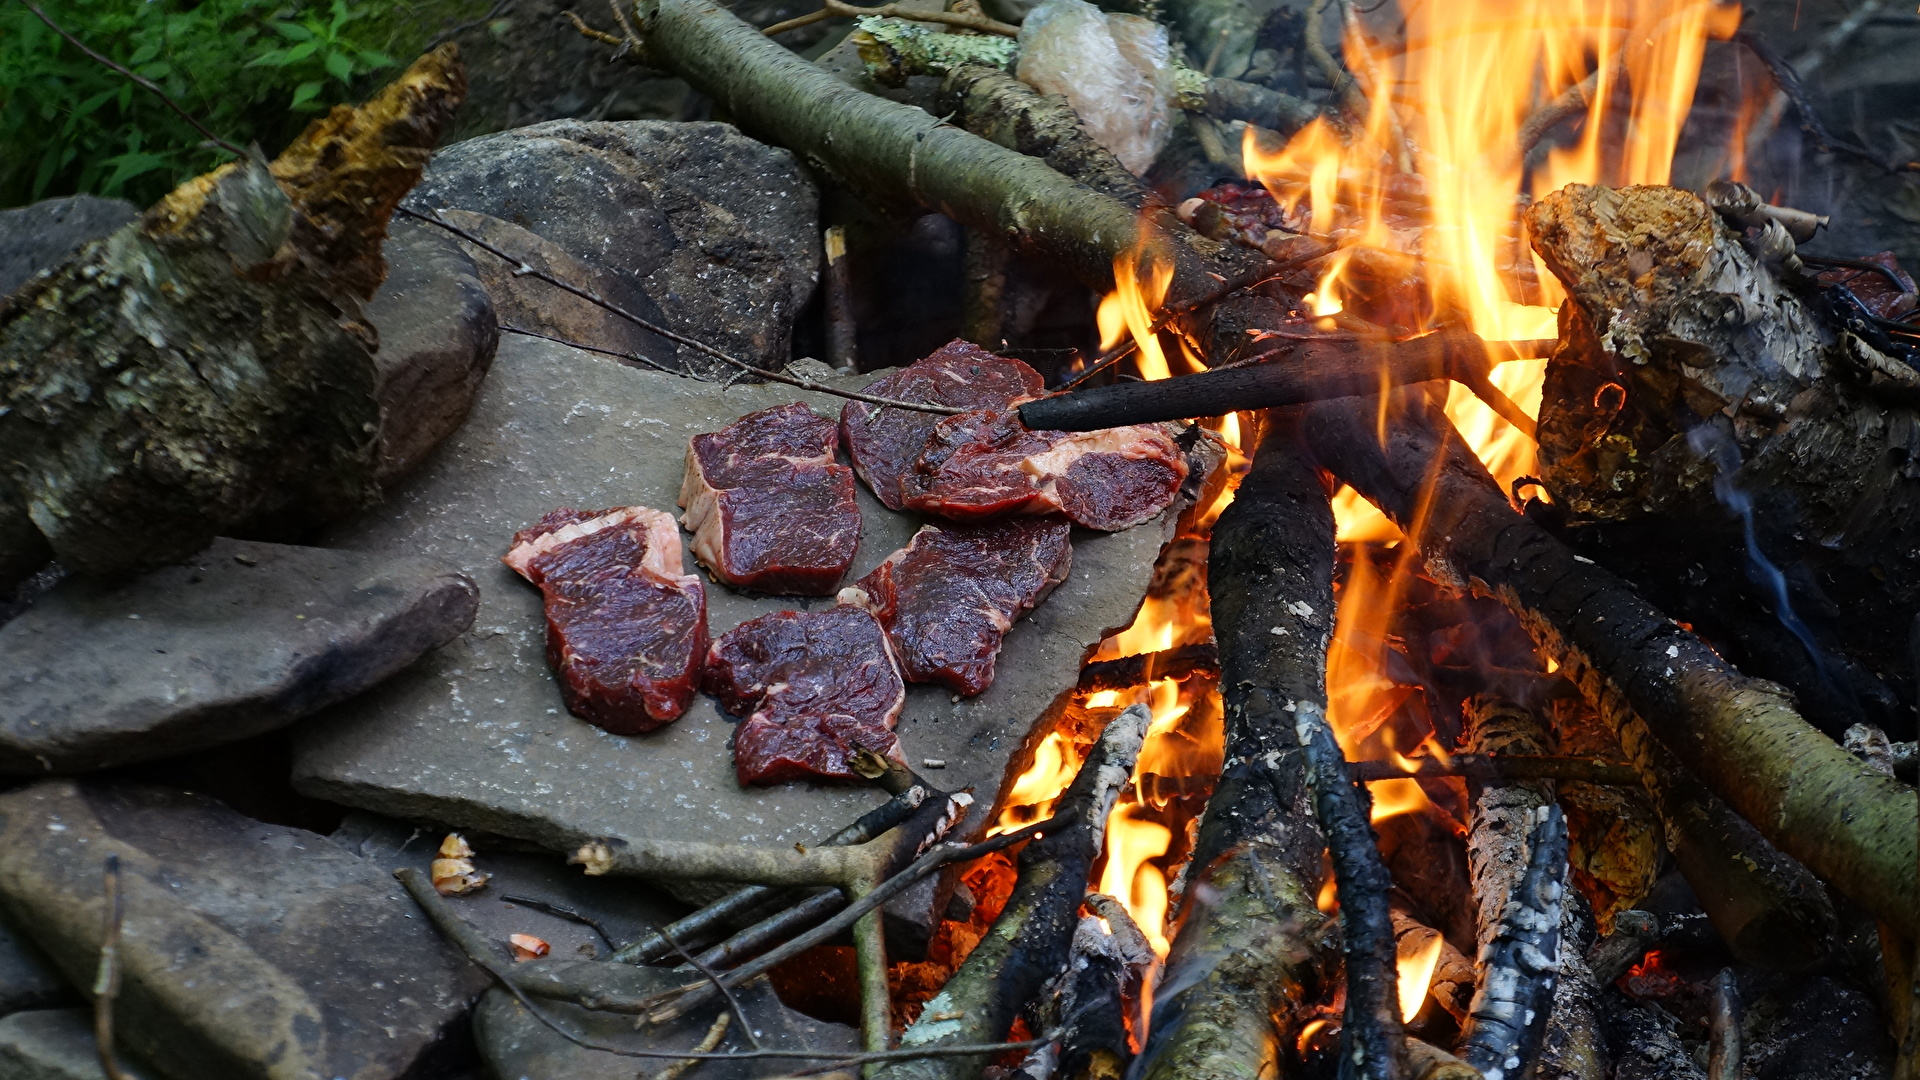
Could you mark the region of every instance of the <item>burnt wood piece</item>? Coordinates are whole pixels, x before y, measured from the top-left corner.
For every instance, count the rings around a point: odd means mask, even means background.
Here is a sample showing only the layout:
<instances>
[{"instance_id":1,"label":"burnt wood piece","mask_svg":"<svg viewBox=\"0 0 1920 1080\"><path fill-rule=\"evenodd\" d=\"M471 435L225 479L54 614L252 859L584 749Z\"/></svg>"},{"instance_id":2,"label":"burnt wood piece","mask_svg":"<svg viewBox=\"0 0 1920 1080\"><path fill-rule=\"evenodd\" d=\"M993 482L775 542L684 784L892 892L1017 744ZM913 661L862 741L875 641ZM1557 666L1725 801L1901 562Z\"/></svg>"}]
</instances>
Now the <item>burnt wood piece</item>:
<instances>
[{"instance_id":1,"label":"burnt wood piece","mask_svg":"<svg viewBox=\"0 0 1920 1080\"><path fill-rule=\"evenodd\" d=\"M1220 670L1219 652L1216 643L1205 642L1180 646L1172 649L1089 663L1082 668L1078 686L1083 691L1134 688L1154 679L1170 678L1183 681L1195 677L1217 677Z\"/></svg>"},{"instance_id":2,"label":"burnt wood piece","mask_svg":"<svg viewBox=\"0 0 1920 1080\"><path fill-rule=\"evenodd\" d=\"M1131 706L1109 722L1058 804L1056 814L1074 814L1072 826L1032 839L1017 856L1018 876L1012 895L987 933L937 995L926 1003L920 1018L900 1036L901 1049L994 1043L1008 1032L1018 1012L1066 965L1093 864L1102 850L1108 813L1130 778L1151 715L1144 706ZM989 1055L958 1055L893 1062L874 1072L874 1080L967 1080L978 1075Z\"/></svg>"},{"instance_id":3,"label":"burnt wood piece","mask_svg":"<svg viewBox=\"0 0 1920 1080\"><path fill-rule=\"evenodd\" d=\"M1333 627L1334 526L1327 487L1297 443L1297 419L1279 411L1270 416L1251 469L1212 531L1208 568L1224 710L1224 764L1200 823L1182 894L1183 912L1160 985L1178 988L1155 1004L1150 1039L1136 1068L1145 1080L1236 1080L1280 1071L1292 1052L1300 1005L1318 995L1327 958L1319 937L1326 920L1314 904L1324 843L1314 819L1291 708L1325 702L1325 658Z\"/></svg>"},{"instance_id":4,"label":"burnt wood piece","mask_svg":"<svg viewBox=\"0 0 1920 1080\"><path fill-rule=\"evenodd\" d=\"M1519 894L1535 853L1530 848L1533 828L1548 805L1556 807L1554 785L1549 781L1497 784L1470 780L1468 857L1478 911L1477 932L1478 954L1485 957L1501 929L1512 899ZM1545 1075L1574 1080L1606 1080L1609 1070L1595 1014L1596 987L1583 955L1596 934L1590 909L1571 895L1560 906L1558 973L1544 976L1548 985L1540 993L1547 1005L1536 1053ZM1540 751L1548 740L1540 719L1530 710L1490 694L1478 694L1464 703L1463 749L1522 754ZM1485 985L1497 976L1489 970L1480 981Z\"/></svg>"},{"instance_id":5,"label":"burnt wood piece","mask_svg":"<svg viewBox=\"0 0 1920 1080\"><path fill-rule=\"evenodd\" d=\"M1920 813L1908 789L1857 760L1799 717L1790 697L1774 685L1743 676L1692 633L1673 623L1612 574L1577 556L1536 522L1515 512L1495 481L1423 393L1402 390L1391 395L1386 446L1377 440L1378 401L1347 399L1307 405L1308 441L1321 462L1411 533L1435 577L1461 587L1481 587L1509 605L1545 653L1554 659L1617 731L1631 759L1657 737L1687 769L1779 848L1875 914L1892 922L1908 918L1915 892ZM1630 716L1645 723L1621 725Z\"/></svg>"},{"instance_id":6,"label":"burnt wood piece","mask_svg":"<svg viewBox=\"0 0 1920 1080\"><path fill-rule=\"evenodd\" d=\"M1349 776L1347 764L1320 707L1303 702L1297 708L1295 724L1303 749L1317 817L1327 841L1336 883L1346 963L1346 1001L1341 1052L1344 1073L1373 1080L1400 1080L1411 1075L1406 1056L1405 1033L1398 1002L1397 947L1387 895L1393 886L1368 818L1372 802Z\"/></svg>"},{"instance_id":7,"label":"burnt wood piece","mask_svg":"<svg viewBox=\"0 0 1920 1080\"><path fill-rule=\"evenodd\" d=\"M1396 937L1396 951L1400 956L1415 955L1432 946L1435 937L1440 941L1440 952L1429 984L1428 995L1455 1024L1463 1023L1467 1017L1476 979L1475 966L1467 957L1445 940L1438 930L1428 926L1413 911L1397 888L1390 898L1392 923ZM1433 1034L1420 1028L1431 1028L1436 1020L1423 1005L1414 1018L1409 1018L1409 1028L1416 1036ZM1414 1020L1423 1015L1429 1018L1417 1025ZM1415 1062L1413 1070L1417 1077L1421 1071Z\"/></svg>"},{"instance_id":8,"label":"burnt wood piece","mask_svg":"<svg viewBox=\"0 0 1920 1080\"><path fill-rule=\"evenodd\" d=\"M1447 331L1397 343L1342 339L1284 343L1257 355L1263 362L1151 382L1129 382L1078 390L1028 402L1017 407L1023 424L1034 430L1089 431L1125 425L1215 416L1231 412L1287 406L1330 398L1378 393L1383 386L1451 379L1465 385L1497 412L1530 431L1533 422L1492 383L1488 375L1496 361L1485 340L1465 331ZM1542 356L1553 342L1512 342L1520 356Z\"/></svg>"},{"instance_id":9,"label":"burnt wood piece","mask_svg":"<svg viewBox=\"0 0 1920 1080\"><path fill-rule=\"evenodd\" d=\"M1483 977L1476 992L1460 1052L1462 1060L1479 1069L1487 1080L1518 1080L1528 1074L1546 1032L1561 951L1560 932L1566 890L1568 839L1564 818L1556 804L1548 803L1527 837L1530 855L1526 870L1509 895L1494 935L1483 950Z\"/></svg>"},{"instance_id":10,"label":"burnt wood piece","mask_svg":"<svg viewBox=\"0 0 1920 1080\"><path fill-rule=\"evenodd\" d=\"M1635 580L1653 601L1734 650L1734 661L1797 692L1803 715L1834 737L1861 719L1901 732L1911 730L1913 693L1904 658L1909 626L1920 603L1920 477L1904 464L1920 451L1920 372L1835 289L1787 266L1762 239L1749 240L1690 192L1662 187L1609 188L1574 185L1541 199L1526 214L1531 244L1570 293L1562 314L1563 344L1548 365L1540 424L1540 475L1568 522L1588 534L1581 551ZM1756 552L1774 567L1778 583L1758 587L1747 577L1768 572L1750 559Z\"/></svg>"},{"instance_id":11,"label":"burnt wood piece","mask_svg":"<svg viewBox=\"0 0 1920 1080\"><path fill-rule=\"evenodd\" d=\"M1598 986L1610 986L1631 968L1641 962L1648 950L1660 943L1660 927L1656 916L1646 911L1630 909L1615 915L1613 933L1597 941L1587 952L1586 960Z\"/></svg>"}]
</instances>

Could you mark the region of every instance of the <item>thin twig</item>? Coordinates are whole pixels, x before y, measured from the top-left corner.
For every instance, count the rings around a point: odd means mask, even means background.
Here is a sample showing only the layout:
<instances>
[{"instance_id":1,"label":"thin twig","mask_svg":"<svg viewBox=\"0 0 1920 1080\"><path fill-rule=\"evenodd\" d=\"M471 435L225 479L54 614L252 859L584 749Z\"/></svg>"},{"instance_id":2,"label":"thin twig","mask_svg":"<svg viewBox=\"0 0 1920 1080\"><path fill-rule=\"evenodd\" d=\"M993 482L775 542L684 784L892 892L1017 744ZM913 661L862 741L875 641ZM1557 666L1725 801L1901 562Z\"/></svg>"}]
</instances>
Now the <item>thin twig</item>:
<instances>
[{"instance_id":1,"label":"thin twig","mask_svg":"<svg viewBox=\"0 0 1920 1080\"><path fill-rule=\"evenodd\" d=\"M680 945L677 940L660 927L652 926L652 930L663 938L675 953L700 972L725 999L731 1011L740 1021L743 1034L755 1049L764 1049L742 1005L731 988L721 981L714 969Z\"/></svg>"},{"instance_id":2,"label":"thin twig","mask_svg":"<svg viewBox=\"0 0 1920 1080\"><path fill-rule=\"evenodd\" d=\"M504 895L499 898L501 902L529 908L561 919L587 926L595 932L610 949L617 950L620 946L599 922L592 917L576 910L535 898L513 895Z\"/></svg>"},{"instance_id":3,"label":"thin twig","mask_svg":"<svg viewBox=\"0 0 1920 1080\"><path fill-rule=\"evenodd\" d=\"M571 22L575 30L580 34L592 40L611 45L624 46L628 43L620 37L598 29L586 23L574 12L569 9L560 13Z\"/></svg>"},{"instance_id":4,"label":"thin twig","mask_svg":"<svg viewBox=\"0 0 1920 1080\"><path fill-rule=\"evenodd\" d=\"M135 1080L118 1065L114 1047L113 1008L120 982L118 955L123 923L120 859L116 853L106 856L104 873L105 929L94 988L94 1030L99 1060L108 1080Z\"/></svg>"},{"instance_id":5,"label":"thin twig","mask_svg":"<svg viewBox=\"0 0 1920 1080\"><path fill-rule=\"evenodd\" d=\"M694 1049L693 1053L703 1054L713 1052L723 1039L732 1018L733 1014L727 1011L720 1011L701 1041ZM675 1080L699 1064L699 1058L684 1058L667 1065L654 1076L653 1080Z\"/></svg>"},{"instance_id":6,"label":"thin twig","mask_svg":"<svg viewBox=\"0 0 1920 1080\"><path fill-rule=\"evenodd\" d=\"M590 291L553 276L506 252L472 233L441 218L437 211L422 214L403 205L396 208L398 212L441 228L515 266L515 275L533 277L587 301L652 333L722 361L744 372L800 389L886 407L950 415L967 411L959 408L884 398L829 386L812 380L756 367L711 346L640 317Z\"/></svg>"},{"instance_id":7,"label":"thin twig","mask_svg":"<svg viewBox=\"0 0 1920 1080\"><path fill-rule=\"evenodd\" d=\"M816 11L771 25L762 32L766 35L772 36L834 17L871 16L897 18L910 21L946 25L1007 37L1018 38L1020 27L983 16L972 15L961 12L912 10L895 3L869 8L858 7L839 0L824 0L824 6Z\"/></svg>"},{"instance_id":8,"label":"thin twig","mask_svg":"<svg viewBox=\"0 0 1920 1080\"><path fill-rule=\"evenodd\" d=\"M215 145L236 157L247 156L244 150L213 132L189 112L177 103L156 84L138 75L129 69L93 50L55 22L30 0L19 0L27 9L69 43L93 60L111 69L155 96L164 104L197 130Z\"/></svg>"},{"instance_id":9,"label":"thin twig","mask_svg":"<svg viewBox=\"0 0 1920 1080\"><path fill-rule=\"evenodd\" d=\"M1829 154L1844 154L1866 162L1890 173L1920 171L1920 161L1899 162L1887 159L1862 146L1834 137L1814 107L1802 81L1802 73L1777 52L1765 38L1757 32L1742 28L1734 36L1767 68L1777 87L1776 96L1763 111L1760 123L1756 124L1754 135L1762 140L1776 126L1786 103L1791 103L1800 116L1801 130L1811 137L1818 152ZM1813 63L1802 64L1810 72L1825 54L1813 52L1809 55ZM1861 9L1878 8L1879 0L1868 0ZM1854 20L1850 19L1835 31L1836 36ZM1748 151L1758 147L1750 138Z\"/></svg>"},{"instance_id":10,"label":"thin twig","mask_svg":"<svg viewBox=\"0 0 1920 1080\"><path fill-rule=\"evenodd\" d=\"M1293 264L1289 263L1269 263L1260 267L1252 274L1222 282L1218 288L1192 300L1162 309L1150 327L1150 333L1158 333L1182 316L1200 308L1219 303L1238 293L1273 280ZM1130 355L1138 346L1137 338L1131 336L1104 353L1086 368L1061 384L1054 392L1065 392Z\"/></svg>"},{"instance_id":11,"label":"thin twig","mask_svg":"<svg viewBox=\"0 0 1920 1080\"><path fill-rule=\"evenodd\" d=\"M499 324L500 332L541 339L585 351L597 353L644 365L662 373L680 375L685 373L664 366L641 354L613 350L506 324Z\"/></svg>"},{"instance_id":12,"label":"thin twig","mask_svg":"<svg viewBox=\"0 0 1920 1080\"><path fill-rule=\"evenodd\" d=\"M639 1050L602 1043L572 1032L534 1005L484 940L468 925L413 867L401 867L393 873L434 925L474 963L499 983L539 1022L580 1048L624 1057L663 1060L718 1060L741 1061L781 1059L819 1060L829 1067L962 1054L978 1055L1030 1049L1049 1041L1052 1036L1027 1041L970 1046L928 1047L851 1055L803 1050L760 1050L723 1053L679 1051Z\"/></svg>"}]
</instances>

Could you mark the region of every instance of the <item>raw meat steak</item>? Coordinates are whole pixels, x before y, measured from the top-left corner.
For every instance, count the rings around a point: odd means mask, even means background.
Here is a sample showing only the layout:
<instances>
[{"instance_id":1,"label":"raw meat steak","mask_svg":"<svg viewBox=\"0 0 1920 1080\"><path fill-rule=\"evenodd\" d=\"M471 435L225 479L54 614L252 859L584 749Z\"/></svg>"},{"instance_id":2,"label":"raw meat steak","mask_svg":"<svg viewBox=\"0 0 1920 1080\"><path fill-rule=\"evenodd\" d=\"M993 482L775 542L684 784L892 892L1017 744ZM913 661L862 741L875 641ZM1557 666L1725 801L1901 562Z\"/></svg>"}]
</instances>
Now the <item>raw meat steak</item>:
<instances>
[{"instance_id":1,"label":"raw meat steak","mask_svg":"<svg viewBox=\"0 0 1920 1080\"><path fill-rule=\"evenodd\" d=\"M864 388L868 394L897 400L916 401L971 409L1003 407L1041 395L1045 383L1035 370L1019 360L1000 357L966 341L955 340L923 359ZM842 409L841 432L856 470L882 504L897 511L905 498L900 484L926 446L939 415L851 402Z\"/></svg>"},{"instance_id":2,"label":"raw meat steak","mask_svg":"<svg viewBox=\"0 0 1920 1080\"><path fill-rule=\"evenodd\" d=\"M1188 472L1186 458L1162 424L1143 424L1082 433L1028 430L1013 409L1003 407L944 417L935 423L927 446L903 480L903 507L962 521L972 521L1005 515L1062 513L1081 526L1107 531L1122 530L1150 519L1172 502Z\"/></svg>"},{"instance_id":3,"label":"raw meat steak","mask_svg":"<svg viewBox=\"0 0 1920 1080\"><path fill-rule=\"evenodd\" d=\"M614 734L631 735L653 730L681 716L693 697L707 646L706 604L703 586L697 576L683 574L681 544L671 516L642 506L598 511L554 510L533 526L517 533L503 562L543 590L548 628L548 661L558 676L565 704L572 713Z\"/></svg>"},{"instance_id":4,"label":"raw meat steak","mask_svg":"<svg viewBox=\"0 0 1920 1080\"><path fill-rule=\"evenodd\" d=\"M893 728L905 700L905 689L885 633L873 616L860 608L842 604L820 611L785 611L747 621L712 642L703 683L733 714L744 717L735 734L736 771L740 784L769 783L807 777L854 778L847 757L857 745L900 761L901 749Z\"/></svg>"},{"instance_id":5,"label":"raw meat steak","mask_svg":"<svg viewBox=\"0 0 1920 1080\"><path fill-rule=\"evenodd\" d=\"M1067 577L1071 563L1070 524L1062 519L1025 517L974 525L924 526L911 541L865 577L840 592L840 601L870 610L885 628L908 681L938 682L965 696L977 695L990 685L1003 638L1014 622L1037 605Z\"/></svg>"},{"instance_id":6,"label":"raw meat steak","mask_svg":"<svg viewBox=\"0 0 1920 1080\"><path fill-rule=\"evenodd\" d=\"M834 461L839 439L836 425L798 402L752 413L717 432L696 435L690 440L679 503L685 510L680 522L693 534L692 552L717 580L733 586L777 594L829 595L854 560L861 525L852 470Z\"/></svg>"}]
</instances>

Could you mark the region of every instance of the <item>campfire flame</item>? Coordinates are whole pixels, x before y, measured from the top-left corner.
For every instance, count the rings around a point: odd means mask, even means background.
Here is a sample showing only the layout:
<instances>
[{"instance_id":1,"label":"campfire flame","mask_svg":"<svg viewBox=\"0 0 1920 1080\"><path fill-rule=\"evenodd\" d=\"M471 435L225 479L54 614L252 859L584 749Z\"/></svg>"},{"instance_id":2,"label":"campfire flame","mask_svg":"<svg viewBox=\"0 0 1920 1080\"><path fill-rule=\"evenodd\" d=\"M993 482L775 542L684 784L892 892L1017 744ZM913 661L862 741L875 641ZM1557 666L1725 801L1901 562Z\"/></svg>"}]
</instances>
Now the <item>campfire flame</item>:
<instances>
[{"instance_id":1,"label":"campfire flame","mask_svg":"<svg viewBox=\"0 0 1920 1080\"><path fill-rule=\"evenodd\" d=\"M1459 3L1406 5L1403 41L1369 40L1358 21L1350 25L1343 49L1369 91L1370 113L1350 132L1322 118L1274 149L1249 129L1243 152L1249 173L1336 250L1320 264L1302 308L1314 322L1342 313L1419 333L1464 325L1500 349L1503 342L1556 337L1561 288L1525 244L1520 215L1530 197L1573 183L1665 183L1694 91L1707 39L1730 37L1739 22L1738 6L1705 0L1463 0ZM1121 901L1163 958L1168 948L1169 885L1190 824L1220 767L1222 732L1217 688L1211 680L1153 678L1136 689L1085 694L1074 706L1084 712L1146 702L1154 715L1131 787L1110 817L1098 887ZM1392 626L1418 565L1399 528L1346 487L1332 503L1346 571L1337 588L1336 627L1328 657L1328 715L1347 758L1410 761L1416 753L1446 757L1423 710L1409 707L1421 688L1394 680ZM1153 324L1171 285L1172 267L1136 249L1115 260L1116 289L1098 307L1103 352L1132 336L1140 378L1166 379L1176 368ZM1103 642L1094 659L1156 653L1212 639L1205 589L1196 587L1149 596L1131 626ZM1036 746L1032 765L1009 786L996 832L1033 822L1049 813L1091 744L1054 731ZM1465 441L1504 486L1535 470L1535 443L1456 384L1444 407ZM1572 144L1522 154L1521 128L1542 105L1569 93L1587 102ZM1401 1011L1410 1020L1428 995L1444 942L1436 934L1410 939L1398 961ZM1413 779L1371 784L1374 822L1413 812L1451 820ZM1529 415L1538 415L1546 362L1508 356L1491 379ZM1233 497L1229 488L1194 523L1201 537ZM1242 445L1240 420L1230 415L1211 424L1236 449ZM1366 278L1384 266L1406 268L1386 289ZM1318 898L1323 912L1338 905L1330 877ZM1303 1048L1325 1024L1316 1020L1299 1035ZM1185 368L1201 368L1181 343Z\"/></svg>"}]
</instances>

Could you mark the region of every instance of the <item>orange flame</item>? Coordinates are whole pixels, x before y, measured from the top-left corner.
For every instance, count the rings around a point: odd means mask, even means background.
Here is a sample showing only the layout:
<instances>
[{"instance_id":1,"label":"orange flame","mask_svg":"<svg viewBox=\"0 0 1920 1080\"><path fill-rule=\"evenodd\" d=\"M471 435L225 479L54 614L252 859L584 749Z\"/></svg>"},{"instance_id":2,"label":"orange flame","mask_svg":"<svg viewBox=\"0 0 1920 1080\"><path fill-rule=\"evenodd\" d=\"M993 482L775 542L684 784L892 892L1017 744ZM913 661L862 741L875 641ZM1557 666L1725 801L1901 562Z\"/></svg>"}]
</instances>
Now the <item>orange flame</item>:
<instances>
[{"instance_id":1,"label":"orange flame","mask_svg":"<svg viewBox=\"0 0 1920 1080\"><path fill-rule=\"evenodd\" d=\"M1157 333L1153 330L1154 314L1164 301L1173 277L1173 265L1137 246L1114 259L1116 290L1103 298L1096 313L1096 323L1101 336L1100 348L1104 352L1115 347L1130 333L1136 344L1135 363L1143 380L1152 381L1169 378L1171 370Z\"/></svg>"},{"instance_id":2,"label":"orange flame","mask_svg":"<svg viewBox=\"0 0 1920 1080\"><path fill-rule=\"evenodd\" d=\"M1418 935L1410 933L1401 938L1397 946L1398 995L1403 1021L1411 1021L1420 1010L1429 992L1445 940L1439 933L1432 933L1424 944L1416 940Z\"/></svg>"}]
</instances>

